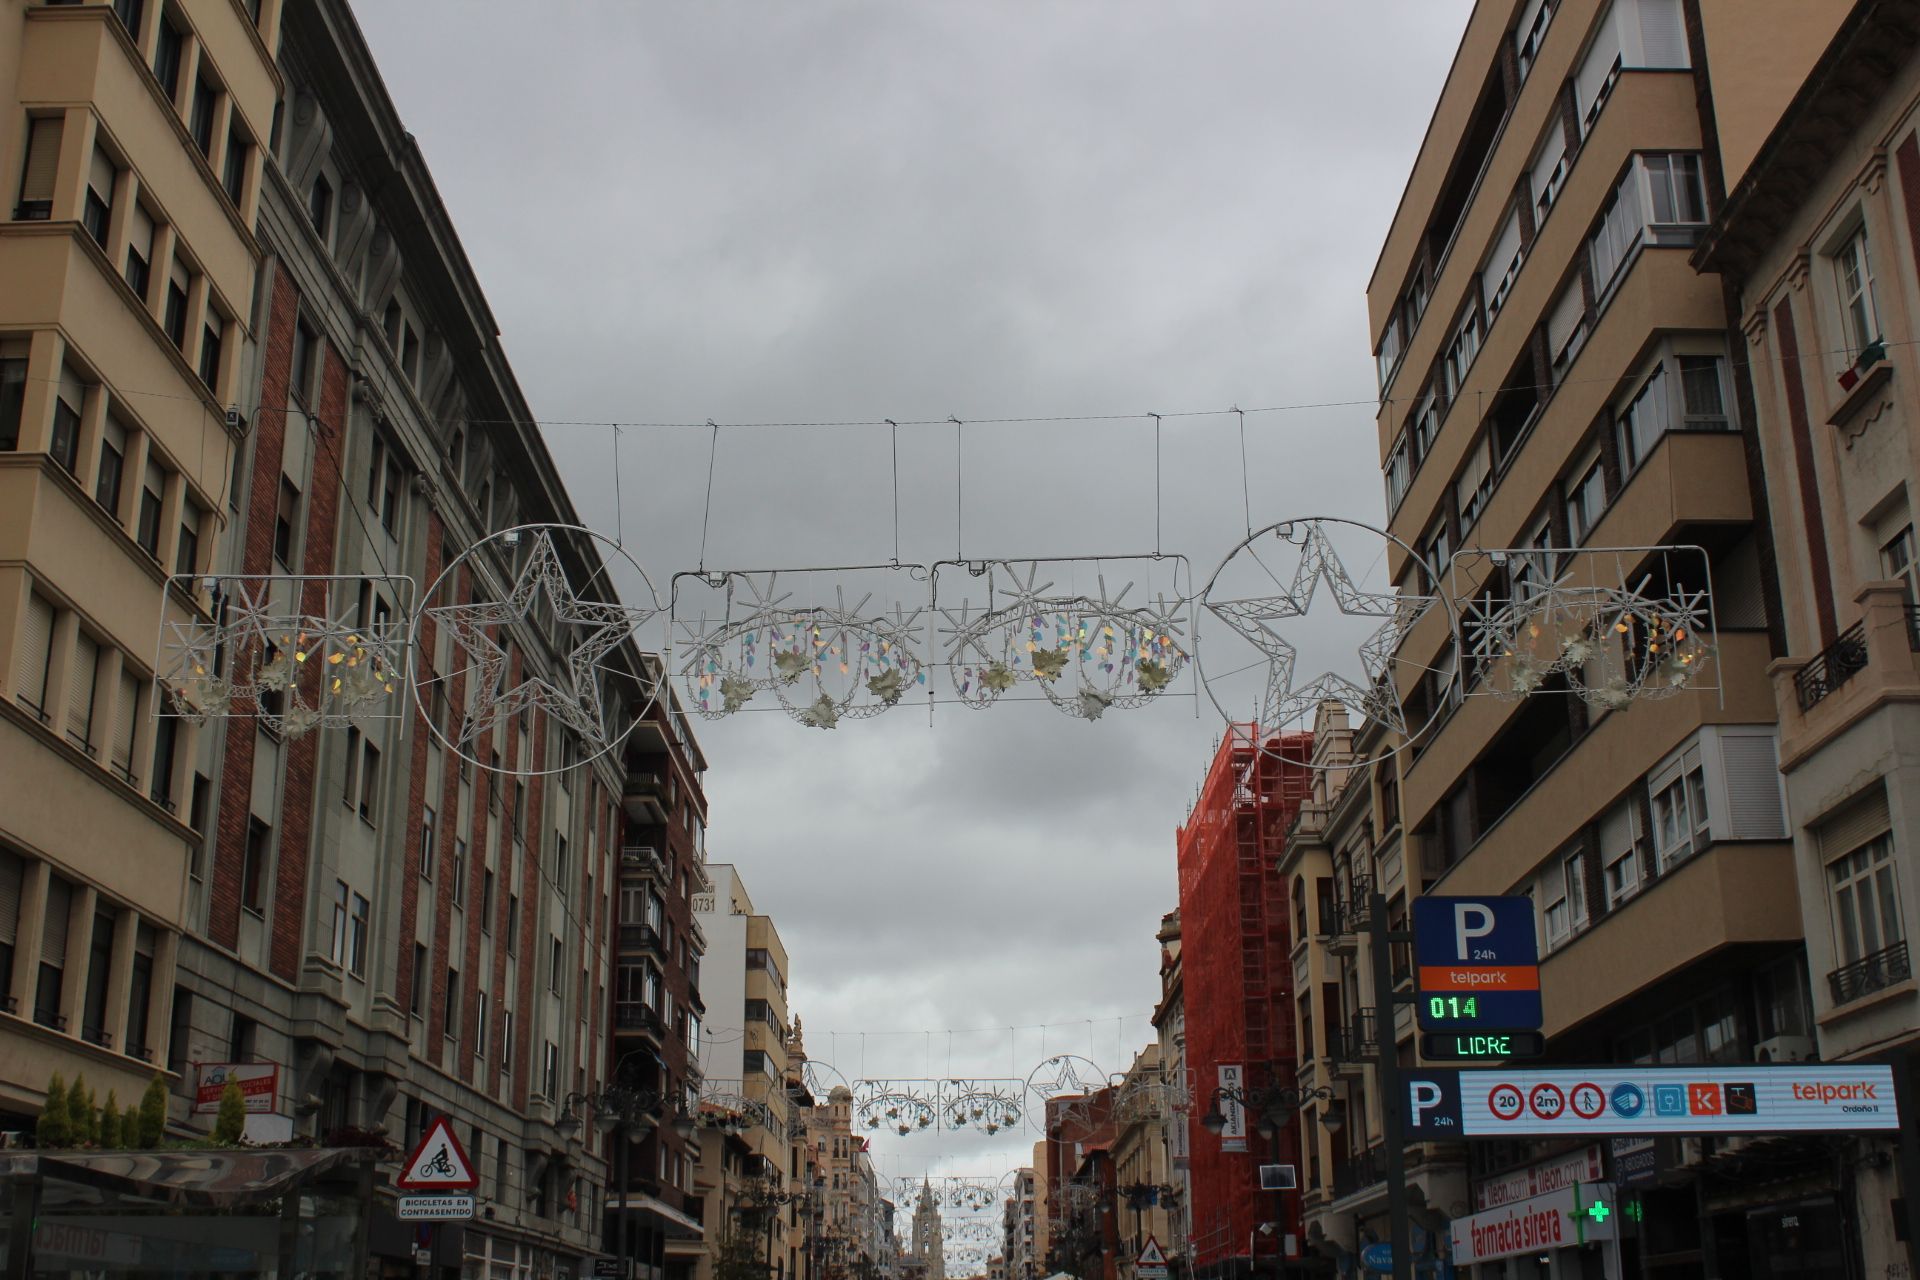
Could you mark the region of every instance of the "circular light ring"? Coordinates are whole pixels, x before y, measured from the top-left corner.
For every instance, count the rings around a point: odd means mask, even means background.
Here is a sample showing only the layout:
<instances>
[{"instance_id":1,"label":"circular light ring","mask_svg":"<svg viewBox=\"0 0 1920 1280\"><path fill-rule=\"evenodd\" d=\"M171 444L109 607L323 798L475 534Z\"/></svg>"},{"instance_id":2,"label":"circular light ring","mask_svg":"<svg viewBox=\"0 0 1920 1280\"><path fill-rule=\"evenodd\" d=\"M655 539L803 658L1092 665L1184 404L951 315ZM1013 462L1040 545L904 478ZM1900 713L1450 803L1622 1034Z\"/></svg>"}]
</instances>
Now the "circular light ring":
<instances>
[{"instance_id":1,"label":"circular light ring","mask_svg":"<svg viewBox=\"0 0 1920 1280\"><path fill-rule=\"evenodd\" d=\"M528 778L552 776L592 762L616 750L648 715L659 698L665 672L651 673L637 631L661 611L657 590L642 565L613 540L585 526L537 522L504 529L478 540L448 562L426 591L413 615L409 648L419 654L425 621L455 628L454 647L476 642L493 651L442 677L411 680L416 708L434 739L460 759L483 771ZM471 679L500 655L487 632L529 621L524 608L544 592L555 607L556 623L593 629L585 642L562 657L575 686L568 691L541 677L524 677L520 685L483 697L488 715L483 724L454 740L436 722L431 709L432 687L465 675ZM465 748L465 744L490 738L507 717L536 705L582 740L583 752L569 764L548 769L520 769L507 764L497 769ZM555 543L556 535L582 535L598 543L606 562L593 578L604 581L613 565L624 562L646 588L648 605L636 608L609 601L580 598L567 580ZM527 537L533 540L524 567L509 571L513 582L506 599L472 604L430 604L441 590L481 548L493 542L511 548ZM602 671L637 680L644 694L624 728L612 736L606 732L607 714L596 677ZM599 659L630 641L642 650L641 672L602 665ZM466 689L461 722L473 719L475 688ZM576 616L566 617L556 586L564 589L565 604Z\"/></svg>"},{"instance_id":2,"label":"circular light ring","mask_svg":"<svg viewBox=\"0 0 1920 1280\"><path fill-rule=\"evenodd\" d=\"M1395 711L1386 721L1401 737L1397 745L1369 757L1370 762L1390 759L1406 750L1436 726L1449 708L1451 691L1458 682L1461 650L1459 613L1445 591L1430 596L1399 596L1396 590L1393 598L1417 606L1411 618L1392 617L1389 622L1399 634L1387 651L1382 675L1393 694ZM1277 536L1286 541L1306 545L1316 537L1324 546L1324 526L1340 526L1370 534L1400 549L1407 557L1424 567L1428 582L1439 582L1435 567L1404 541L1388 531L1346 517L1305 516L1272 522L1246 536L1223 557L1196 600L1193 619L1195 662L1198 680L1216 709L1230 725L1237 717L1224 705L1210 683L1206 668L1206 647L1201 641L1201 618L1219 607L1212 598L1223 574L1234 560L1262 539ZM1402 664L1398 654L1410 631L1437 606L1446 619L1448 643L1454 658L1454 669L1445 685L1438 689L1433 706L1424 722L1417 726L1397 724L1397 693L1390 675ZM1362 761L1352 759L1318 766L1309 757L1286 755L1267 746L1268 737L1287 731L1281 726L1259 725L1254 746L1263 754L1313 772L1350 769ZM1365 705L1358 706L1338 698L1361 722L1381 717ZM1237 631L1222 615L1215 615L1226 630ZM1345 571L1335 552L1333 560L1343 578ZM1274 675L1269 661L1269 697ZM1385 593L1358 593L1381 599ZM1351 725L1357 736L1362 724ZM1284 723L1293 724L1296 718L1287 717ZM1345 585L1357 592L1349 578ZM1309 587L1319 588L1318 577ZM1249 646L1260 647L1248 638Z\"/></svg>"}]
</instances>

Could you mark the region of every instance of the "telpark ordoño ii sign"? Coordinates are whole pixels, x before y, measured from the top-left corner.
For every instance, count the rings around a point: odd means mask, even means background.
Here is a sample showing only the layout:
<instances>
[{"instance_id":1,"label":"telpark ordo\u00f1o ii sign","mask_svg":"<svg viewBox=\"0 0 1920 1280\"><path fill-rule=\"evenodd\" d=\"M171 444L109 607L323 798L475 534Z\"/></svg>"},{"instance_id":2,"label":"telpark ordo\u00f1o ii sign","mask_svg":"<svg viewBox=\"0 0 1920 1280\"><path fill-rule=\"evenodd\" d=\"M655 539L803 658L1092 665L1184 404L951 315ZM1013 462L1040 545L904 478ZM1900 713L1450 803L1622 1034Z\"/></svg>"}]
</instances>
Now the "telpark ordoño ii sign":
<instances>
[{"instance_id":1,"label":"telpark ordo\u00f1o ii sign","mask_svg":"<svg viewBox=\"0 0 1920 1280\"><path fill-rule=\"evenodd\" d=\"M1647 1133L1735 1133L1894 1130L1899 1127L1891 1068L1863 1063L1855 1066L1639 1066L1521 1070L1502 1068L1413 1071L1402 1077L1409 1139L1492 1138Z\"/></svg>"}]
</instances>

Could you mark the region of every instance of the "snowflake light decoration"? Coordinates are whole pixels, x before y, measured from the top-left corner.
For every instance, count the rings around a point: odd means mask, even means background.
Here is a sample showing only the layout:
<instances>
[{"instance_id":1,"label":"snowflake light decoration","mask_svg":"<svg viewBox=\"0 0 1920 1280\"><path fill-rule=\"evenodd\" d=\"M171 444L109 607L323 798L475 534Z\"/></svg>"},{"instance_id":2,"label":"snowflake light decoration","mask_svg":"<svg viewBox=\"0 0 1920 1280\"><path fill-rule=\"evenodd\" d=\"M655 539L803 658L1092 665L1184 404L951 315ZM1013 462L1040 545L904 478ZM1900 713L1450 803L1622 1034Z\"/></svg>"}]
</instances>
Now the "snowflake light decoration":
<instances>
[{"instance_id":1,"label":"snowflake light decoration","mask_svg":"<svg viewBox=\"0 0 1920 1280\"><path fill-rule=\"evenodd\" d=\"M855 1087L854 1119L856 1126L871 1130L890 1129L902 1136L938 1127L941 1115L937 1100L925 1087L928 1081L860 1080Z\"/></svg>"},{"instance_id":2,"label":"snowflake light decoration","mask_svg":"<svg viewBox=\"0 0 1920 1280\"><path fill-rule=\"evenodd\" d=\"M1056 592L1056 581L1040 581L1043 565L1049 573L1073 561L943 561L934 568L934 605L944 619L942 650L955 694L975 710L991 706L1021 682L1034 686L1062 713L1094 721L1110 710L1136 708L1167 689L1190 662L1182 601L1161 595L1152 604L1129 605L1133 581L1109 591L1104 570L1095 570L1095 593ZM985 603L964 597L957 608L941 604L941 577L962 582L965 577L985 578ZM1177 579L1186 562L1178 557L1167 557ZM1109 558L1096 564L1123 563L1129 558Z\"/></svg>"},{"instance_id":3,"label":"snowflake light decoration","mask_svg":"<svg viewBox=\"0 0 1920 1280\"><path fill-rule=\"evenodd\" d=\"M448 564L427 593L426 604L413 621L416 642L427 619L449 631L456 663L454 671L415 683L415 697L430 732L453 752L477 768L496 770L483 745L505 724L524 710L538 708L581 739L581 750L571 764L586 763L615 749L644 715L634 715L619 729L606 706L605 685L625 674L640 680L645 708L657 692L643 663L639 672L626 672L611 656L661 611L646 572L612 540L578 526L538 524L503 530L465 550ZM516 626L544 633L561 655L561 668L549 678L524 665L515 683L504 643ZM647 603L637 608L617 603L602 566L576 555L571 562L560 554L559 542L594 540L607 562L622 562L645 589ZM456 600L461 581L486 563L475 557L486 547L496 547L514 580L500 600ZM442 730L431 703L442 687L463 692L463 713L457 725ZM512 769L519 776L540 776L558 769ZM576 586L575 574L587 579Z\"/></svg>"},{"instance_id":4,"label":"snowflake light decoration","mask_svg":"<svg viewBox=\"0 0 1920 1280\"><path fill-rule=\"evenodd\" d=\"M1250 535L1223 560L1201 595L1201 614L1220 622L1243 639L1257 656L1252 666L1266 668L1258 707L1259 727L1271 733L1311 721L1322 703L1338 702L1362 720L1380 724L1398 736L1400 750L1429 729L1447 700L1437 698L1435 714L1419 724L1408 723L1399 696L1410 675L1435 669L1409 663L1401 650L1412 631L1436 607L1446 611L1449 630L1444 657L1454 654L1453 615L1444 596L1360 590L1332 541L1329 530L1342 527L1381 541L1418 560L1412 548L1379 529L1336 517L1304 517L1275 523ZM1356 648L1358 677L1330 669L1302 679L1296 668L1299 650L1293 639L1303 634L1312 605L1323 589L1340 614L1377 623ZM1260 546L1274 540L1298 551L1290 579L1275 573L1261 556ZM1216 706L1231 722L1246 717L1227 708L1215 683L1233 672L1211 676L1202 654L1200 679ZM1246 592L1239 584L1250 576L1242 560L1257 566L1275 591Z\"/></svg>"},{"instance_id":5,"label":"snowflake light decoration","mask_svg":"<svg viewBox=\"0 0 1920 1280\"><path fill-rule=\"evenodd\" d=\"M707 1080L702 1083L694 1115L697 1122L708 1127L727 1129L737 1132L757 1126L776 1133L782 1130L778 1115L766 1101L747 1097L742 1090L742 1082L737 1080Z\"/></svg>"},{"instance_id":6,"label":"snowflake light decoration","mask_svg":"<svg viewBox=\"0 0 1920 1280\"><path fill-rule=\"evenodd\" d=\"M252 715L282 737L294 737L319 727L336 727L401 716L407 675L408 641L404 622L395 622L411 604L414 582L403 575L370 579L322 575L247 575L212 579L212 617L163 622L156 670L167 697L156 702L156 714L197 721ZM177 576L170 580L190 595L207 579ZM329 599L353 591L353 599Z\"/></svg>"},{"instance_id":7,"label":"snowflake light decoration","mask_svg":"<svg viewBox=\"0 0 1920 1280\"><path fill-rule=\"evenodd\" d=\"M1702 548L1675 546L1654 548L1527 548L1461 551L1452 558L1452 582L1478 584L1460 603L1469 694L1515 700L1540 692L1570 690L1589 704L1616 711L1639 701L1717 687L1713 661L1716 655L1709 559ZM1653 588L1655 574L1643 571L1636 585L1627 585L1628 567L1651 557L1665 586Z\"/></svg>"},{"instance_id":8,"label":"snowflake light decoration","mask_svg":"<svg viewBox=\"0 0 1920 1280\"><path fill-rule=\"evenodd\" d=\"M671 632L679 651L678 673L690 707L704 718L719 719L743 709L763 692L769 692L791 718L810 728L831 729L844 720L874 717L897 705L910 690L926 685L919 618L922 608L894 604L891 613L868 610L874 595L866 592L849 607L844 585L836 586L834 605L805 605L779 589L779 572L728 572L676 574ZM702 585L722 593L711 615L682 602ZM847 574L874 567L855 566L849 569L818 571Z\"/></svg>"}]
</instances>

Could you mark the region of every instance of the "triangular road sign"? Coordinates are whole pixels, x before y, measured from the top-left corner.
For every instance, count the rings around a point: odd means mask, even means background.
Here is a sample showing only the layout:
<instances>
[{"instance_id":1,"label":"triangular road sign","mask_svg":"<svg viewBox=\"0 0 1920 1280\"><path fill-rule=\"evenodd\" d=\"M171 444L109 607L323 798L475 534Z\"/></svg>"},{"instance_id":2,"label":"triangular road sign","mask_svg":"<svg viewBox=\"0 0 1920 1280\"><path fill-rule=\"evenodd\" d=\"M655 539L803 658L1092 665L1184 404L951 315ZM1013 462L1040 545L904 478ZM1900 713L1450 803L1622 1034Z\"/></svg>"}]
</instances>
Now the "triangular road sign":
<instances>
[{"instance_id":1,"label":"triangular road sign","mask_svg":"<svg viewBox=\"0 0 1920 1280\"><path fill-rule=\"evenodd\" d=\"M1137 1266L1144 1267L1163 1267L1167 1265L1165 1256L1156 1240L1150 1235L1145 1246L1137 1260Z\"/></svg>"},{"instance_id":2,"label":"triangular road sign","mask_svg":"<svg viewBox=\"0 0 1920 1280\"><path fill-rule=\"evenodd\" d=\"M448 1120L443 1117L433 1122L403 1166L395 1185L412 1190L472 1190L477 1184L477 1177Z\"/></svg>"}]
</instances>

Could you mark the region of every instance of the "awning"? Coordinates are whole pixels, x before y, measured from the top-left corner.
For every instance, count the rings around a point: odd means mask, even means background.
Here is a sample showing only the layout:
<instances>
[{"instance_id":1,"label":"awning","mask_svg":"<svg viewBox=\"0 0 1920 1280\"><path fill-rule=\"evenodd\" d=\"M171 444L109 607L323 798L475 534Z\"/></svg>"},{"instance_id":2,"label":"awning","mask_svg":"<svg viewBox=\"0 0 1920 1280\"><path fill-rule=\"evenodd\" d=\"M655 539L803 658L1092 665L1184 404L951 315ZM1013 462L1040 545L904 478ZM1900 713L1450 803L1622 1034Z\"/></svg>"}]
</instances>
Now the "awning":
<instances>
[{"instance_id":1,"label":"awning","mask_svg":"<svg viewBox=\"0 0 1920 1280\"><path fill-rule=\"evenodd\" d=\"M657 1198L641 1193L632 1193L625 1197L609 1196L607 1208L632 1211L636 1214L652 1217L662 1224L666 1239L704 1239L704 1228L701 1224L679 1210L673 1208Z\"/></svg>"},{"instance_id":2,"label":"awning","mask_svg":"<svg viewBox=\"0 0 1920 1280\"><path fill-rule=\"evenodd\" d=\"M381 1153L371 1148L274 1149L213 1151L41 1152L0 1152L0 1180L21 1177L48 1180L49 1190L62 1181L184 1207L229 1208L273 1199L316 1175L343 1165L372 1161Z\"/></svg>"}]
</instances>

